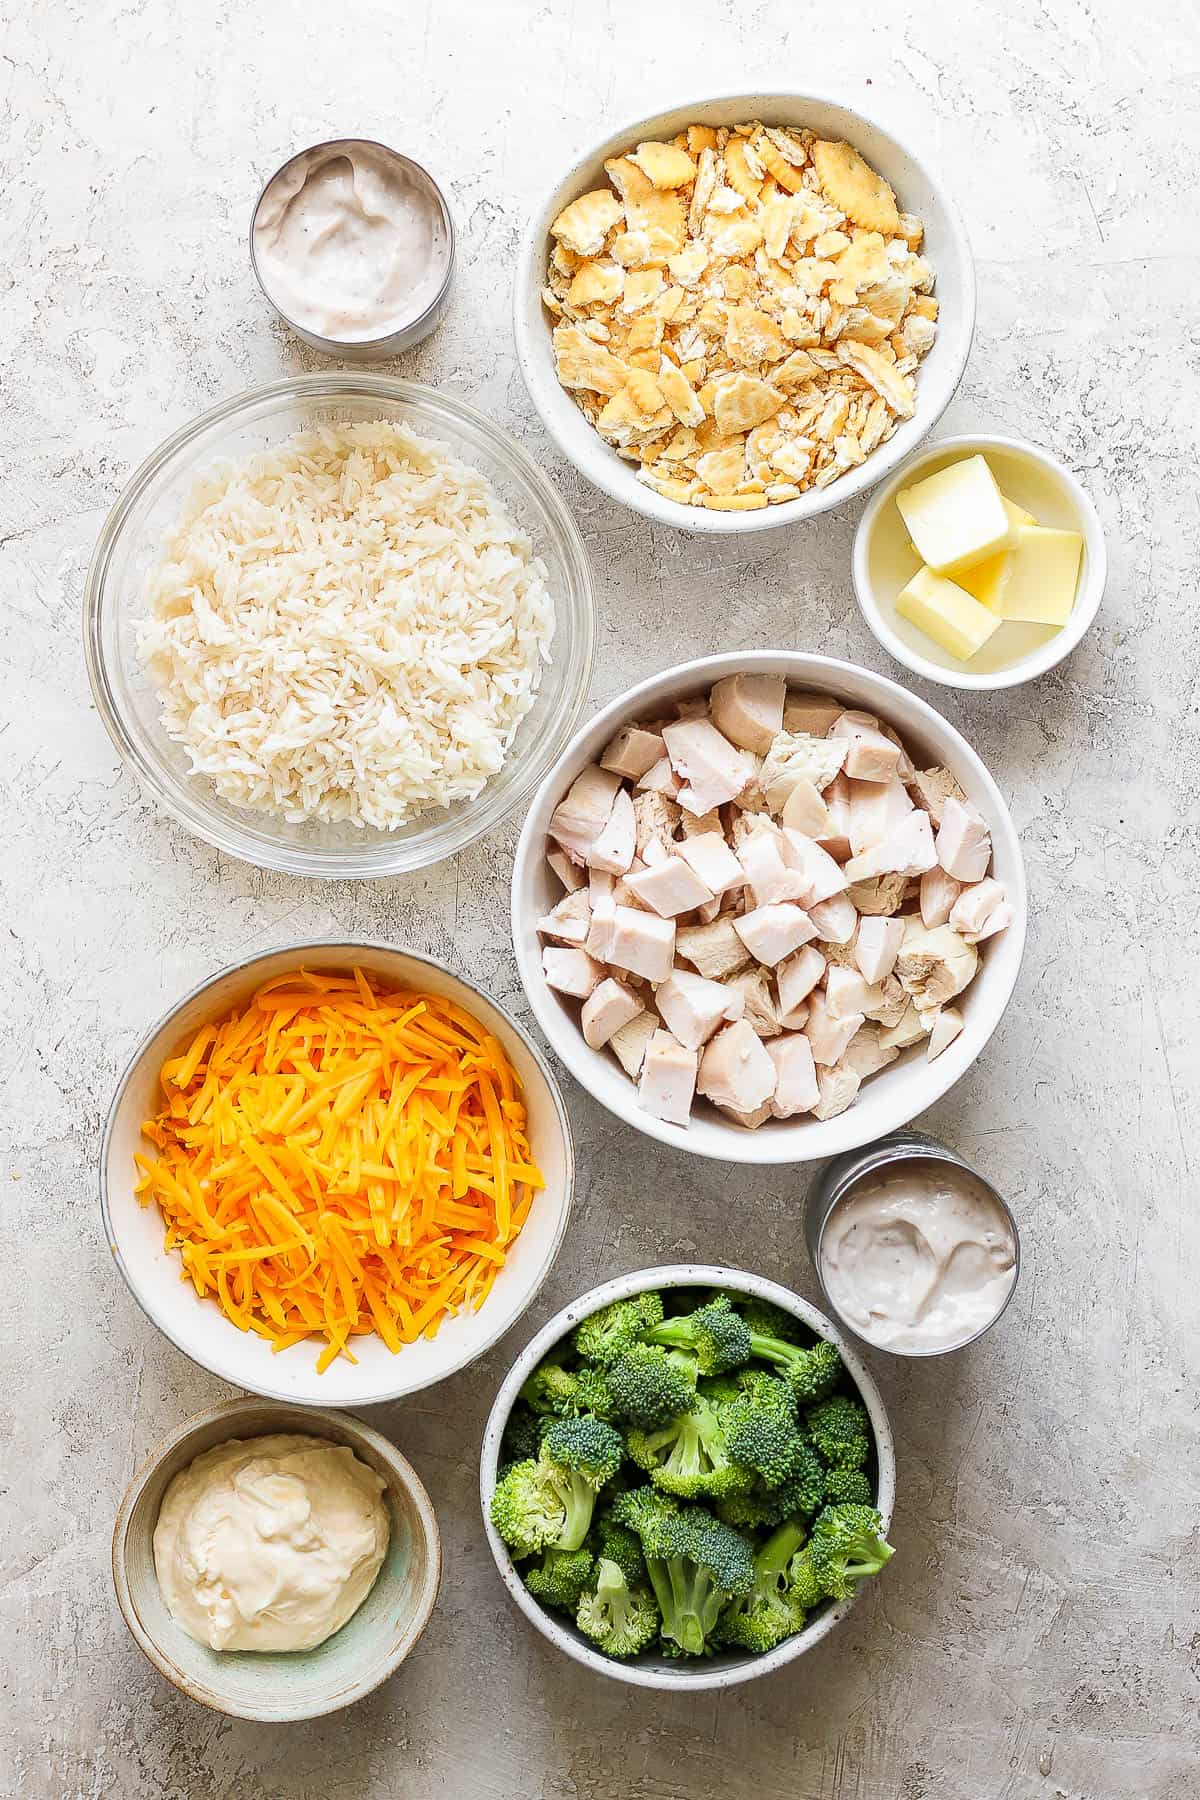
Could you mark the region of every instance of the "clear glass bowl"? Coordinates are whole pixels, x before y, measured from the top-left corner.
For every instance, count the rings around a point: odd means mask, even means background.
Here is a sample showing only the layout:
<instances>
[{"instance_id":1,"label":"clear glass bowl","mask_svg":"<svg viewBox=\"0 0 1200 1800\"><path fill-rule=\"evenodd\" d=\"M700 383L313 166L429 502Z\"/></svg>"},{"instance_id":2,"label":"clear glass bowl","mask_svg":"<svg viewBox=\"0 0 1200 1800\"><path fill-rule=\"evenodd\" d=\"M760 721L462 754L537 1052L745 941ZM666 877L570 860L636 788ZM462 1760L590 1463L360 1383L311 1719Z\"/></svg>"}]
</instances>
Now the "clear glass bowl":
<instances>
[{"instance_id":1,"label":"clear glass bowl","mask_svg":"<svg viewBox=\"0 0 1200 1800\"><path fill-rule=\"evenodd\" d=\"M547 478L519 445L471 405L419 385L386 376L342 372L294 377L240 394L175 433L138 468L105 523L89 569L84 596L85 655L96 706L111 738L152 796L176 821L219 850L257 865L301 875L331 878L373 877L421 868L456 853L527 800L570 739L587 693L593 656L594 604L586 554L575 523ZM136 654L136 628L145 613L145 579L196 480L218 460L247 456L312 425L378 420L398 420L442 442L489 477L517 525L527 532L545 565L555 608L555 634L532 709L519 725L503 767L475 801L426 812L393 833L316 821L294 824L225 802L203 777L191 775L186 754L162 729L158 692Z\"/></svg>"}]
</instances>

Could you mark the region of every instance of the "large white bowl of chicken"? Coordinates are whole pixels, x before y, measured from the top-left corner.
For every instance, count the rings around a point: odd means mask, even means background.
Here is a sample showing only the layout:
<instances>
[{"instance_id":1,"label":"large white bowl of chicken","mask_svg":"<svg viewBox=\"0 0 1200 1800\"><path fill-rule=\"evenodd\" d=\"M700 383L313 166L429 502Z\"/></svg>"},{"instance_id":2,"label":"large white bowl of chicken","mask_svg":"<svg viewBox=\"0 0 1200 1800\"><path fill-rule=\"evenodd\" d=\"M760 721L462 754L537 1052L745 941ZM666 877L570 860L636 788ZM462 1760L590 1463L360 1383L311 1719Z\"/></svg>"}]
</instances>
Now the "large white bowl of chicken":
<instances>
[{"instance_id":1,"label":"large white bowl of chicken","mask_svg":"<svg viewBox=\"0 0 1200 1800\"><path fill-rule=\"evenodd\" d=\"M518 970L539 1026L572 1074L615 1115L663 1143L719 1160L760 1164L814 1161L841 1153L906 1124L945 1094L979 1056L1003 1015L1019 974L1026 929L1026 881L1017 833L998 787L966 739L934 709L890 680L851 664L807 653L769 651L709 657L663 671L612 703L579 732L543 782L526 819L514 863L512 915Z\"/></svg>"}]
</instances>

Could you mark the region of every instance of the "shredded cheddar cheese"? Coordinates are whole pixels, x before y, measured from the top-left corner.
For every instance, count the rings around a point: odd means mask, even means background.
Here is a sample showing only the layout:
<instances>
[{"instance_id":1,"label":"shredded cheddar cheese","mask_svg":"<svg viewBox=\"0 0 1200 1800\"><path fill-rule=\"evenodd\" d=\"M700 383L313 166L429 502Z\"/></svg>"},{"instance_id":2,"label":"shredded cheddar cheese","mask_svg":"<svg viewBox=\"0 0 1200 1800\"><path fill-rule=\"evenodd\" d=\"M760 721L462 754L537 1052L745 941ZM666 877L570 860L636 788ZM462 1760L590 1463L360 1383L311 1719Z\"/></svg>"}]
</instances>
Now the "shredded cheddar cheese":
<instances>
[{"instance_id":1,"label":"shredded cheddar cheese","mask_svg":"<svg viewBox=\"0 0 1200 1800\"><path fill-rule=\"evenodd\" d=\"M241 1330L257 1332L279 1352L307 1338L325 1339L316 1367L322 1372L341 1354L354 1361L350 1338L376 1332L393 1353L422 1336L433 1337L445 1316L482 1305L543 1181L529 1147L520 1083L500 1044L467 1012L445 997L384 988L360 967L345 975L296 970L267 982L246 1005L198 1031L190 1044L161 1068L161 1108L141 1129L158 1154L138 1154L138 1199L157 1203L166 1224L166 1248L180 1253L185 1278Z\"/></svg>"}]
</instances>

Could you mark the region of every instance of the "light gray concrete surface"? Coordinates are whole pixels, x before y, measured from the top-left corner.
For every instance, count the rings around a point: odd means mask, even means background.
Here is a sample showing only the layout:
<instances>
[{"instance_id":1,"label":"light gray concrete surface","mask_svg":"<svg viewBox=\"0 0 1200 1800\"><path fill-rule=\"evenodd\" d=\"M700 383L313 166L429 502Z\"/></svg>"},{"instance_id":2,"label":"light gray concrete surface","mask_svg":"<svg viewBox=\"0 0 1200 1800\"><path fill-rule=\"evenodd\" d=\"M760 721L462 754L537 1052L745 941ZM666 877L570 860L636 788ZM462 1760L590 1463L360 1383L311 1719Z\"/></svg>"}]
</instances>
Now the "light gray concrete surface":
<instances>
[{"instance_id":1,"label":"light gray concrete surface","mask_svg":"<svg viewBox=\"0 0 1200 1800\"><path fill-rule=\"evenodd\" d=\"M824 6L786 0L410 0L257 0L35 0L5 8L0 47L0 364L4 426L0 459L0 760L3 1004L1 1013L0 1792L7 1795L453 1800L1114 1800L1195 1795L1200 1595L1197 1579L1197 1128L1196 453L1200 36L1178 0ZM980 330L965 382L942 430L996 427L1046 443L1076 466L1103 513L1113 571L1100 623L1068 665L1030 690L978 699L922 688L977 744L1013 803L1033 882L1025 974L1005 1022L971 1076L923 1122L978 1160L1011 1197L1024 1230L1026 1273L1003 1327L966 1355L909 1368L872 1356L899 1438L897 1560L831 1642L777 1679L685 1703L594 1682L530 1635L496 1579L475 1509L480 1426L507 1361L551 1310L597 1279L656 1260L729 1259L815 1293L798 1232L803 1172L730 1170L662 1153L570 1088L582 1170L572 1235L537 1306L487 1361L438 1391L372 1415L414 1457L440 1512L448 1559L440 1607L412 1663L364 1705L309 1727L265 1730L200 1711L159 1680L125 1634L109 1587L108 1533L125 1480L163 1430L228 1392L161 1341L122 1287L99 1233L95 1162L115 1075L146 1023L186 987L235 954L306 934L369 933L435 951L522 1009L506 929L506 876L517 825L419 878L333 887L262 875L194 844L147 805L95 719L82 667L77 606L90 547L129 470L169 430L240 387L317 363L273 324L247 270L244 231L259 179L296 146L346 130L374 134L424 156L447 183L462 233L459 285L440 335L398 367L466 395L514 430L566 493L593 557L601 622L594 701L679 657L739 644L823 649L895 674L858 619L848 577L854 512L734 547L653 530L590 492L548 449L512 361L507 288L520 221L535 192L598 128L692 91L810 83L858 100L917 137L953 179L979 256Z\"/></svg>"}]
</instances>

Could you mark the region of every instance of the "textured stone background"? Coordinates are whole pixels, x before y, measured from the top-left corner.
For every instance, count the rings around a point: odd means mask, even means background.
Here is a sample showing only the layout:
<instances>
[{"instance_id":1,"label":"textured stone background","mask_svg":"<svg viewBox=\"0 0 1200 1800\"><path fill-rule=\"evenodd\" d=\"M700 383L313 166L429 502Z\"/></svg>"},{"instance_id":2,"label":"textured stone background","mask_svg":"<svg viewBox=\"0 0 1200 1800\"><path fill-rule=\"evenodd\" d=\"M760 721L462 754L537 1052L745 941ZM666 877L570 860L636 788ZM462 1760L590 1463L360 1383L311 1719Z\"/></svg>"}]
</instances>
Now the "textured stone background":
<instances>
[{"instance_id":1,"label":"textured stone background","mask_svg":"<svg viewBox=\"0 0 1200 1800\"><path fill-rule=\"evenodd\" d=\"M590 1800L1123 1800L1197 1793L1197 1228L1191 1155L1197 1126L1196 447L1200 33L1178 0L908 2L819 9L797 0L409 0L257 0L35 0L5 8L0 48L0 593L3 1002L1 1009L0 1791L7 1795ZM561 483L593 555L601 622L595 701L681 656L737 645L816 647L895 673L858 619L848 579L853 512L731 547L654 530L593 494L555 458L531 414L511 352L506 289L520 221L550 172L609 124L692 92L811 83L839 92L913 134L952 178L979 255L980 326L966 381L942 429L995 426L1042 441L1070 460L1094 494L1109 534L1112 576L1100 623L1066 667L1031 689L978 700L922 689L975 741L1011 799L1030 865L1033 921L1024 977L1005 1023L967 1081L924 1122L979 1159L1016 1203L1024 1233L1026 1273L1004 1327L975 1351L921 1368L873 1358L900 1440L899 1557L833 1640L779 1678L687 1703L592 1681L526 1630L496 1579L475 1512L475 1459L481 1423L506 1363L548 1313L593 1281L654 1260L731 1259L814 1292L797 1228L803 1172L735 1172L661 1152L570 1089L583 1164L574 1228L548 1286L523 1324L471 1374L374 1418L412 1454L439 1508L449 1558L430 1632L402 1674L357 1709L307 1727L260 1730L186 1704L144 1662L120 1624L107 1571L111 1519L126 1479L160 1433L228 1392L161 1341L120 1284L100 1237L94 1160L112 1082L144 1026L183 990L232 956L310 933L389 935L473 968L505 1002L522 1007L507 940L505 878L516 827L425 876L353 887L276 878L219 858L157 816L119 765L90 704L79 645L79 593L93 539L130 469L169 430L241 387L314 362L274 325L250 280L243 239L258 180L296 146L347 130L376 135L421 154L448 184L463 240L457 296L438 337L399 366L468 396L514 430Z\"/></svg>"}]
</instances>

